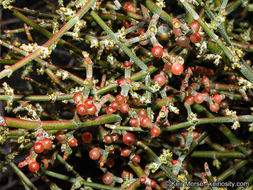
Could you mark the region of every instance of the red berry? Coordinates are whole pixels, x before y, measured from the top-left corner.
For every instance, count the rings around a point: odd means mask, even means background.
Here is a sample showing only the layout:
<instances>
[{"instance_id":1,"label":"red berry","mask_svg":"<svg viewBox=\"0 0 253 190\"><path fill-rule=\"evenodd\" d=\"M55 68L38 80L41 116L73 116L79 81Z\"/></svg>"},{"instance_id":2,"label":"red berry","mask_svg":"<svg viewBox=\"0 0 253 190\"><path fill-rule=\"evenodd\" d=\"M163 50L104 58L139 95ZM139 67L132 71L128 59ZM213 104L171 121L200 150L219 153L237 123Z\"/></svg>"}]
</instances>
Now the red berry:
<instances>
[{"instance_id":1,"label":"red berry","mask_svg":"<svg viewBox=\"0 0 253 190\"><path fill-rule=\"evenodd\" d=\"M146 180L146 177L141 177L140 179L140 183L143 184L145 184Z\"/></svg>"},{"instance_id":2,"label":"red berry","mask_svg":"<svg viewBox=\"0 0 253 190\"><path fill-rule=\"evenodd\" d=\"M159 127L155 126L154 125L151 129L151 131L150 131L152 136L158 137L161 133L161 129Z\"/></svg>"},{"instance_id":3,"label":"red berry","mask_svg":"<svg viewBox=\"0 0 253 190\"><path fill-rule=\"evenodd\" d=\"M172 66L170 62L166 62L164 65L164 70L167 74L171 72L171 68Z\"/></svg>"},{"instance_id":4,"label":"red berry","mask_svg":"<svg viewBox=\"0 0 253 190\"><path fill-rule=\"evenodd\" d=\"M115 101L119 104L121 104L125 102L125 97L122 95L120 94L115 97Z\"/></svg>"},{"instance_id":5,"label":"red berry","mask_svg":"<svg viewBox=\"0 0 253 190\"><path fill-rule=\"evenodd\" d=\"M161 46L157 45L158 46L154 46L152 49L152 53L154 57L161 57L163 53L163 48Z\"/></svg>"},{"instance_id":6,"label":"red berry","mask_svg":"<svg viewBox=\"0 0 253 190\"><path fill-rule=\"evenodd\" d=\"M40 167L38 162L34 161L30 163L28 167L28 169L31 170L29 171L34 173L38 172L38 171Z\"/></svg>"},{"instance_id":7,"label":"red berry","mask_svg":"<svg viewBox=\"0 0 253 190\"><path fill-rule=\"evenodd\" d=\"M116 101L112 101L110 106L115 110L117 110L119 106L117 102Z\"/></svg>"},{"instance_id":8,"label":"red berry","mask_svg":"<svg viewBox=\"0 0 253 190\"><path fill-rule=\"evenodd\" d=\"M84 132L82 135L82 141L86 143L90 143L91 142L93 137L92 133L91 133L87 131L88 132Z\"/></svg>"},{"instance_id":9,"label":"red berry","mask_svg":"<svg viewBox=\"0 0 253 190\"><path fill-rule=\"evenodd\" d=\"M157 184L154 180L151 180L151 184L150 182L152 188L155 188Z\"/></svg>"},{"instance_id":10,"label":"red berry","mask_svg":"<svg viewBox=\"0 0 253 190\"><path fill-rule=\"evenodd\" d=\"M33 149L36 153L42 153L44 151L44 147L42 143L38 142L34 144Z\"/></svg>"},{"instance_id":11,"label":"red berry","mask_svg":"<svg viewBox=\"0 0 253 190\"><path fill-rule=\"evenodd\" d=\"M175 75L181 75L183 72L184 68L182 64L178 63L174 63L171 68L172 73Z\"/></svg>"},{"instance_id":12,"label":"red berry","mask_svg":"<svg viewBox=\"0 0 253 190\"><path fill-rule=\"evenodd\" d=\"M140 35L145 33L145 29L144 28L140 28L138 31L139 36Z\"/></svg>"},{"instance_id":13,"label":"red berry","mask_svg":"<svg viewBox=\"0 0 253 190\"><path fill-rule=\"evenodd\" d=\"M97 110L96 106L93 105L92 107L87 110L89 115L96 115L94 114L98 111Z\"/></svg>"},{"instance_id":14,"label":"red berry","mask_svg":"<svg viewBox=\"0 0 253 190\"><path fill-rule=\"evenodd\" d=\"M132 159L132 162L136 164L140 163L141 158L140 157L139 155L134 155Z\"/></svg>"},{"instance_id":15,"label":"red berry","mask_svg":"<svg viewBox=\"0 0 253 190\"><path fill-rule=\"evenodd\" d=\"M172 24L174 28L179 28L181 26L181 22L176 18L173 18L172 20Z\"/></svg>"},{"instance_id":16,"label":"red berry","mask_svg":"<svg viewBox=\"0 0 253 190\"><path fill-rule=\"evenodd\" d=\"M128 11L132 11L134 8L135 7L131 4L129 3L125 5L125 10Z\"/></svg>"},{"instance_id":17,"label":"red berry","mask_svg":"<svg viewBox=\"0 0 253 190\"><path fill-rule=\"evenodd\" d=\"M205 99L203 95L199 93L196 95L195 95L194 99L196 103L200 104L203 103L204 99Z\"/></svg>"},{"instance_id":18,"label":"red berry","mask_svg":"<svg viewBox=\"0 0 253 190\"><path fill-rule=\"evenodd\" d=\"M114 166L114 160L112 158L108 158L106 162L106 165L110 168Z\"/></svg>"},{"instance_id":19,"label":"red berry","mask_svg":"<svg viewBox=\"0 0 253 190\"><path fill-rule=\"evenodd\" d=\"M196 21L195 21L191 23L190 26L194 32L197 32L200 28L200 26L198 22Z\"/></svg>"},{"instance_id":20,"label":"red berry","mask_svg":"<svg viewBox=\"0 0 253 190\"><path fill-rule=\"evenodd\" d=\"M129 105L126 103L122 103L124 104L120 105L120 109L119 107L120 112L124 113L128 113L130 109Z\"/></svg>"},{"instance_id":21,"label":"red berry","mask_svg":"<svg viewBox=\"0 0 253 190\"><path fill-rule=\"evenodd\" d=\"M113 178L112 174L108 173L104 174L104 176L102 178L102 180L105 185L109 185L112 184L113 180Z\"/></svg>"},{"instance_id":22,"label":"red berry","mask_svg":"<svg viewBox=\"0 0 253 190\"><path fill-rule=\"evenodd\" d=\"M198 32L194 32L190 37L190 41L193 43L197 43L201 41L201 36Z\"/></svg>"},{"instance_id":23,"label":"red berry","mask_svg":"<svg viewBox=\"0 0 253 190\"><path fill-rule=\"evenodd\" d=\"M148 116L147 115L147 111L143 109L141 109L140 111L139 109L138 115L140 118Z\"/></svg>"},{"instance_id":24,"label":"red berry","mask_svg":"<svg viewBox=\"0 0 253 190\"><path fill-rule=\"evenodd\" d=\"M129 61L125 61L124 64L125 69L126 68L130 68L131 64Z\"/></svg>"},{"instance_id":25,"label":"red berry","mask_svg":"<svg viewBox=\"0 0 253 190\"><path fill-rule=\"evenodd\" d=\"M140 125L145 128L146 128L150 127L152 122L151 121L149 117L146 116L144 117L140 120Z\"/></svg>"},{"instance_id":26,"label":"red berry","mask_svg":"<svg viewBox=\"0 0 253 190\"><path fill-rule=\"evenodd\" d=\"M74 102L77 103L78 103L82 100L83 96L81 93L75 93L73 97Z\"/></svg>"},{"instance_id":27,"label":"red berry","mask_svg":"<svg viewBox=\"0 0 253 190\"><path fill-rule=\"evenodd\" d=\"M77 113L82 116L86 114L87 113L87 109L85 105L83 104L78 104L77 107Z\"/></svg>"},{"instance_id":28,"label":"red berry","mask_svg":"<svg viewBox=\"0 0 253 190\"><path fill-rule=\"evenodd\" d=\"M110 135L105 135L104 138L104 142L107 144L111 144L112 143L112 139Z\"/></svg>"},{"instance_id":29,"label":"red berry","mask_svg":"<svg viewBox=\"0 0 253 190\"><path fill-rule=\"evenodd\" d=\"M117 82L119 86L121 86L125 84L125 80L123 79L118 79Z\"/></svg>"},{"instance_id":30,"label":"red berry","mask_svg":"<svg viewBox=\"0 0 253 190\"><path fill-rule=\"evenodd\" d=\"M202 79L202 83L205 85L209 84L210 82L210 81L208 77L204 76Z\"/></svg>"},{"instance_id":31,"label":"red berry","mask_svg":"<svg viewBox=\"0 0 253 190\"><path fill-rule=\"evenodd\" d=\"M69 146L74 147L78 145L78 142L76 138L72 137L68 139L68 142Z\"/></svg>"},{"instance_id":32,"label":"red berry","mask_svg":"<svg viewBox=\"0 0 253 190\"><path fill-rule=\"evenodd\" d=\"M116 141L120 138L119 137L117 134L113 134L111 135L112 141L116 142L114 141Z\"/></svg>"},{"instance_id":33,"label":"red berry","mask_svg":"<svg viewBox=\"0 0 253 190\"><path fill-rule=\"evenodd\" d=\"M137 118L131 118L129 122L130 126L135 127L139 127L140 126L139 121Z\"/></svg>"},{"instance_id":34,"label":"red berry","mask_svg":"<svg viewBox=\"0 0 253 190\"><path fill-rule=\"evenodd\" d=\"M166 82L166 80L165 76L161 74L157 74L154 78L154 82L158 83L159 86L163 86Z\"/></svg>"},{"instance_id":35,"label":"red berry","mask_svg":"<svg viewBox=\"0 0 253 190\"><path fill-rule=\"evenodd\" d=\"M175 36L179 37L183 35L182 30L179 28L173 28L173 32Z\"/></svg>"},{"instance_id":36,"label":"red berry","mask_svg":"<svg viewBox=\"0 0 253 190\"><path fill-rule=\"evenodd\" d=\"M188 96L185 101L185 104L188 105L192 105L195 101L193 96Z\"/></svg>"},{"instance_id":37,"label":"red berry","mask_svg":"<svg viewBox=\"0 0 253 190\"><path fill-rule=\"evenodd\" d=\"M130 146L134 144L135 140L135 136L131 133L127 133L123 136L123 140L124 144L127 144L125 145Z\"/></svg>"},{"instance_id":38,"label":"red berry","mask_svg":"<svg viewBox=\"0 0 253 190\"><path fill-rule=\"evenodd\" d=\"M51 148L52 146L52 140L48 138L43 138L45 139L41 140L41 142L43 145L45 150L47 150Z\"/></svg>"},{"instance_id":39,"label":"red berry","mask_svg":"<svg viewBox=\"0 0 253 190\"><path fill-rule=\"evenodd\" d=\"M199 136L199 132L195 131L193 132L193 136L196 140Z\"/></svg>"},{"instance_id":40,"label":"red berry","mask_svg":"<svg viewBox=\"0 0 253 190\"><path fill-rule=\"evenodd\" d=\"M88 110L90 108L93 106L93 102L92 99L87 99L88 100L85 100L84 104Z\"/></svg>"},{"instance_id":41,"label":"red berry","mask_svg":"<svg viewBox=\"0 0 253 190\"><path fill-rule=\"evenodd\" d=\"M133 178L133 174L131 172L127 171L124 170L121 175L121 179L122 177L123 179L127 177L129 178L127 179Z\"/></svg>"},{"instance_id":42,"label":"red berry","mask_svg":"<svg viewBox=\"0 0 253 190\"><path fill-rule=\"evenodd\" d=\"M177 160L173 160L171 161L172 165L176 165L177 164Z\"/></svg>"},{"instance_id":43,"label":"red berry","mask_svg":"<svg viewBox=\"0 0 253 190\"><path fill-rule=\"evenodd\" d=\"M98 160L100 156L100 152L98 148L92 148L94 149L90 150L89 155L89 157L93 160Z\"/></svg>"},{"instance_id":44,"label":"red berry","mask_svg":"<svg viewBox=\"0 0 253 190\"><path fill-rule=\"evenodd\" d=\"M218 94L216 94L215 96L214 94L213 101L216 103L220 103L222 99L222 96Z\"/></svg>"},{"instance_id":45,"label":"red berry","mask_svg":"<svg viewBox=\"0 0 253 190\"><path fill-rule=\"evenodd\" d=\"M125 147L121 149L121 156L126 157L127 157L131 154L131 150Z\"/></svg>"},{"instance_id":46,"label":"red berry","mask_svg":"<svg viewBox=\"0 0 253 190\"><path fill-rule=\"evenodd\" d=\"M177 44L181 47L188 47L190 43L190 39L188 37L184 36L179 36L181 37L177 37L176 40Z\"/></svg>"},{"instance_id":47,"label":"red berry","mask_svg":"<svg viewBox=\"0 0 253 190\"><path fill-rule=\"evenodd\" d=\"M182 135L183 137L187 137L188 136L188 132L183 132Z\"/></svg>"},{"instance_id":48,"label":"red berry","mask_svg":"<svg viewBox=\"0 0 253 190\"><path fill-rule=\"evenodd\" d=\"M56 139L59 141L63 141L64 139L64 132L62 131L57 131L56 135Z\"/></svg>"},{"instance_id":49,"label":"red berry","mask_svg":"<svg viewBox=\"0 0 253 190\"><path fill-rule=\"evenodd\" d=\"M210 103L209 106L210 111L214 112L218 112L220 108L219 104L215 103Z\"/></svg>"},{"instance_id":50,"label":"red berry","mask_svg":"<svg viewBox=\"0 0 253 190\"><path fill-rule=\"evenodd\" d=\"M108 106L106 110L106 113L109 114L116 112L117 111L110 106Z\"/></svg>"}]
</instances>

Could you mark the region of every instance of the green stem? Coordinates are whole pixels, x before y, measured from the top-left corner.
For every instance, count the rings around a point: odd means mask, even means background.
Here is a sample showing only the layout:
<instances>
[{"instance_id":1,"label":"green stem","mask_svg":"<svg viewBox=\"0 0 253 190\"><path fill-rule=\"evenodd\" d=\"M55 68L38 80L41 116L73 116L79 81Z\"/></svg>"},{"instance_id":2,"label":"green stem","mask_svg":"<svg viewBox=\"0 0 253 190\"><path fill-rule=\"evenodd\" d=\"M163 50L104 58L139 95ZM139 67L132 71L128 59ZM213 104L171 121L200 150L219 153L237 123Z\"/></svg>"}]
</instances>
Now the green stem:
<instances>
[{"instance_id":1,"label":"green stem","mask_svg":"<svg viewBox=\"0 0 253 190\"><path fill-rule=\"evenodd\" d=\"M59 179L73 183L77 182L76 178L72 178L68 176L62 174L47 170L45 170L44 173L49 176ZM83 181L84 186L88 186L96 189L105 190L122 190L122 188L118 188L109 186L103 185L96 183Z\"/></svg>"},{"instance_id":2,"label":"green stem","mask_svg":"<svg viewBox=\"0 0 253 190\"><path fill-rule=\"evenodd\" d=\"M33 190L37 190L37 189L33 183L31 182L29 178L27 178L27 176L17 167L13 161L9 160L9 164L12 169L16 174L29 188Z\"/></svg>"},{"instance_id":3,"label":"green stem","mask_svg":"<svg viewBox=\"0 0 253 190\"><path fill-rule=\"evenodd\" d=\"M64 34L67 31L75 25L78 21L91 7L94 4L95 0L89 0L85 5L85 6L80 9L77 13L76 16L69 20L57 33L44 44L42 46L47 48L49 47L58 41ZM3 77L9 76L16 70L24 66L33 60L41 54L41 49L39 49L31 53L26 57L17 63L11 66L7 69L4 69L4 70L0 72L0 79L5 78Z\"/></svg>"},{"instance_id":4,"label":"green stem","mask_svg":"<svg viewBox=\"0 0 253 190\"><path fill-rule=\"evenodd\" d=\"M121 120L121 116L114 114L109 114L105 115L99 116L93 119L87 119L83 122L77 123L73 120L45 121L33 121L20 119L7 117L4 117L7 127L11 127L25 129L34 130L38 128L42 125L45 130L57 130L72 129L76 129L80 128L85 127L95 126L108 123L113 123Z\"/></svg>"},{"instance_id":5,"label":"green stem","mask_svg":"<svg viewBox=\"0 0 253 190\"><path fill-rule=\"evenodd\" d=\"M209 151L194 151L191 155L191 157L202 158L218 158L216 159L221 158L245 158L245 155L240 152L235 151L225 152Z\"/></svg>"},{"instance_id":6,"label":"green stem","mask_svg":"<svg viewBox=\"0 0 253 190\"><path fill-rule=\"evenodd\" d=\"M248 162L247 160L243 160L239 162L231 168L228 169L220 175L218 176L217 181L223 181L229 177L230 176L236 173L237 170L245 166Z\"/></svg>"},{"instance_id":7,"label":"green stem","mask_svg":"<svg viewBox=\"0 0 253 190\"><path fill-rule=\"evenodd\" d=\"M113 32L99 16L93 11L92 10L90 14L94 19L103 29L110 37L114 42L114 43L119 45L122 50L136 63L144 72L147 72L147 67L132 51L123 43L119 41Z\"/></svg>"}]
</instances>

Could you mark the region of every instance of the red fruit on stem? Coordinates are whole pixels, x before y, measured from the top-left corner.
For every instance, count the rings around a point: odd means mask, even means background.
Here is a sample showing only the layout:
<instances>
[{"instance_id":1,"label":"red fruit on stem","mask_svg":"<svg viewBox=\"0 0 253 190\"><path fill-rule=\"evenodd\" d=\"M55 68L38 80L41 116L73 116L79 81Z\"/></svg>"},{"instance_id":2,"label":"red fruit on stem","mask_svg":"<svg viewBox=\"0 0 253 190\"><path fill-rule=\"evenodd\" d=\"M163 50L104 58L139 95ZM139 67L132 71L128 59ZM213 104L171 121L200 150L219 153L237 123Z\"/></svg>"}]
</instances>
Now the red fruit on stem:
<instances>
[{"instance_id":1,"label":"red fruit on stem","mask_svg":"<svg viewBox=\"0 0 253 190\"><path fill-rule=\"evenodd\" d=\"M43 145L45 150L47 150L51 148L52 146L52 140L48 138L43 138L45 139L41 140L41 142Z\"/></svg>"},{"instance_id":2,"label":"red fruit on stem","mask_svg":"<svg viewBox=\"0 0 253 190\"><path fill-rule=\"evenodd\" d=\"M112 143L112 139L110 135L105 135L104 138L104 142L107 144L111 144Z\"/></svg>"},{"instance_id":3,"label":"red fruit on stem","mask_svg":"<svg viewBox=\"0 0 253 190\"><path fill-rule=\"evenodd\" d=\"M137 118L131 118L129 122L130 126L135 127L139 127L140 126L139 121Z\"/></svg>"},{"instance_id":4,"label":"red fruit on stem","mask_svg":"<svg viewBox=\"0 0 253 190\"><path fill-rule=\"evenodd\" d=\"M197 43L200 42L202 37L201 36L198 32L194 32L190 37L190 41L193 43Z\"/></svg>"},{"instance_id":5,"label":"red fruit on stem","mask_svg":"<svg viewBox=\"0 0 253 190\"><path fill-rule=\"evenodd\" d=\"M141 127L147 128L150 127L152 122L151 121L149 117L146 116L144 117L140 120L140 123Z\"/></svg>"},{"instance_id":6,"label":"red fruit on stem","mask_svg":"<svg viewBox=\"0 0 253 190\"><path fill-rule=\"evenodd\" d=\"M121 86L125 84L125 80L123 79L118 79L117 82L119 86Z\"/></svg>"},{"instance_id":7,"label":"red fruit on stem","mask_svg":"<svg viewBox=\"0 0 253 190\"><path fill-rule=\"evenodd\" d=\"M222 100L222 96L218 94L216 94L215 96L214 94L213 101L216 103L220 103Z\"/></svg>"},{"instance_id":8,"label":"red fruit on stem","mask_svg":"<svg viewBox=\"0 0 253 190\"><path fill-rule=\"evenodd\" d=\"M97 109L95 105L94 105L86 111L89 113L87 114L91 115L95 115L95 114L97 111Z\"/></svg>"},{"instance_id":9,"label":"red fruit on stem","mask_svg":"<svg viewBox=\"0 0 253 190\"><path fill-rule=\"evenodd\" d=\"M85 100L84 104L88 110L90 108L93 106L93 102L92 99L87 99L88 100Z\"/></svg>"},{"instance_id":10,"label":"red fruit on stem","mask_svg":"<svg viewBox=\"0 0 253 190\"><path fill-rule=\"evenodd\" d=\"M98 160L100 157L100 152L98 148L92 148L94 149L90 150L89 155L89 157L93 160Z\"/></svg>"},{"instance_id":11,"label":"red fruit on stem","mask_svg":"<svg viewBox=\"0 0 253 190\"><path fill-rule=\"evenodd\" d=\"M85 105L83 104L78 104L77 107L77 113L82 116L86 114L87 113L87 109Z\"/></svg>"},{"instance_id":12,"label":"red fruit on stem","mask_svg":"<svg viewBox=\"0 0 253 190\"><path fill-rule=\"evenodd\" d=\"M75 93L73 97L74 102L77 103L78 103L82 100L83 96L81 93Z\"/></svg>"},{"instance_id":13,"label":"red fruit on stem","mask_svg":"<svg viewBox=\"0 0 253 190\"><path fill-rule=\"evenodd\" d=\"M62 131L57 131L56 135L55 135L57 140L60 141L64 140L64 132Z\"/></svg>"},{"instance_id":14,"label":"red fruit on stem","mask_svg":"<svg viewBox=\"0 0 253 190\"><path fill-rule=\"evenodd\" d=\"M132 159L132 162L136 164L140 163L141 158L140 157L139 155L134 155Z\"/></svg>"},{"instance_id":15,"label":"red fruit on stem","mask_svg":"<svg viewBox=\"0 0 253 190\"><path fill-rule=\"evenodd\" d=\"M121 156L126 157L127 157L131 154L131 150L125 147L121 149Z\"/></svg>"},{"instance_id":16,"label":"red fruit on stem","mask_svg":"<svg viewBox=\"0 0 253 190\"><path fill-rule=\"evenodd\" d=\"M195 131L193 132L193 136L195 139L199 137L199 132Z\"/></svg>"},{"instance_id":17,"label":"red fruit on stem","mask_svg":"<svg viewBox=\"0 0 253 190\"><path fill-rule=\"evenodd\" d=\"M155 126L153 126L150 131L151 135L157 137L161 134L161 129L159 127Z\"/></svg>"},{"instance_id":18,"label":"red fruit on stem","mask_svg":"<svg viewBox=\"0 0 253 190\"><path fill-rule=\"evenodd\" d=\"M185 101L186 106L187 105L191 105L195 102L194 97L190 95L190 96L187 97Z\"/></svg>"},{"instance_id":19,"label":"red fruit on stem","mask_svg":"<svg viewBox=\"0 0 253 190\"><path fill-rule=\"evenodd\" d=\"M141 177L140 179L140 183L143 184L145 184L146 180L146 177Z\"/></svg>"},{"instance_id":20,"label":"red fruit on stem","mask_svg":"<svg viewBox=\"0 0 253 190\"><path fill-rule=\"evenodd\" d=\"M122 95L120 94L115 97L115 101L119 104L121 104L125 102L125 97Z\"/></svg>"},{"instance_id":21,"label":"red fruit on stem","mask_svg":"<svg viewBox=\"0 0 253 190\"><path fill-rule=\"evenodd\" d=\"M172 24L174 28L180 28L181 24L181 23L177 18L173 18L172 20Z\"/></svg>"},{"instance_id":22,"label":"red fruit on stem","mask_svg":"<svg viewBox=\"0 0 253 190\"><path fill-rule=\"evenodd\" d=\"M184 68L182 64L178 63L174 63L171 68L171 72L175 75L181 75L183 72Z\"/></svg>"},{"instance_id":23,"label":"red fruit on stem","mask_svg":"<svg viewBox=\"0 0 253 190\"><path fill-rule=\"evenodd\" d=\"M125 61L124 64L124 68L130 68L131 64L129 61Z\"/></svg>"},{"instance_id":24,"label":"red fruit on stem","mask_svg":"<svg viewBox=\"0 0 253 190\"><path fill-rule=\"evenodd\" d=\"M86 143L90 143L92 141L93 137L92 133L91 133L87 131L88 132L84 132L82 135L82 141Z\"/></svg>"},{"instance_id":25,"label":"red fruit on stem","mask_svg":"<svg viewBox=\"0 0 253 190\"><path fill-rule=\"evenodd\" d=\"M188 47L190 43L190 41L189 37L183 36L179 36L181 37L177 37L176 40L177 44L181 47Z\"/></svg>"},{"instance_id":26,"label":"red fruit on stem","mask_svg":"<svg viewBox=\"0 0 253 190\"><path fill-rule=\"evenodd\" d=\"M108 106L106 110L106 113L109 114L116 112L117 111L110 106Z\"/></svg>"},{"instance_id":27,"label":"red fruit on stem","mask_svg":"<svg viewBox=\"0 0 253 190\"><path fill-rule=\"evenodd\" d=\"M113 175L109 173L108 173L104 174L104 176L102 178L102 180L105 185L109 185L112 184L113 180Z\"/></svg>"},{"instance_id":28,"label":"red fruit on stem","mask_svg":"<svg viewBox=\"0 0 253 190\"><path fill-rule=\"evenodd\" d=\"M161 74L157 74L154 78L154 82L158 83L159 86L163 86L166 82L166 80L165 76Z\"/></svg>"},{"instance_id":29,"label":"red fruit on stem","mask_svg":"<svg viewBox=\"0 0 253 190\"><path fill-rule=\"evenodd\" d=\"M29 171L33 173L39 172L38 171L40 167L38 162L34 161L30 163L28 167Z\"/></svg>"},{"instance_id":30,"label":"red fruit on stem","mask_svg":"<svg viewBox=\"0 0 253 190\"><path fill-rule=\"evenodd\" d=\"M198 31L200 28L200 26L198 22L197 21L193 21L190 25L190 26L194 32L198 32Z\"/></svg>"},{"instance_id":31,"label":"red fruit on stem","mask_svg":"<svg viewBox=\"0 0 253 190\"><path fill-rule=\"evenodd\" d=\"M151 51L152 51L153 56L156 57L161 57L163 53L163 48L161 46L157 45L158 46L154 46Z\"/></svg>"},{"instance_id":32,"label":"red fruit on stem","mask_svg":"<svg viewBox=\"0 0 253 190\"><path fill-rule=\"evenodd\" d=\"M130 109L129 105L126 103L122 103L124 104L120 105L120 109L119 107L120 112L124 113L128 113Z\"/></svg>"},{"instance_id":33,"label":"red fruit on stem","mask_svg":"<svg viewBox=\"0 0 253 190\"><path fill-rule=\"evenodd\" d=\"M150 183L152 188L155 188L157 184L156 181L152 180L151 181Z\"/></svg>"},{"instance_id":34,"label":"red fruit on stem","mask_svg":"<svg viewBox=\"0 0 253 190\"><path fill-rule=\"evenodd\" d=\"M117 102L116 101L112 101L110 105L113 109L117 110L119 106Z\"/></svg>"},{"instance_id":35,"label":"red fruit on stem","mask_svg":"<svg viewBox=\"0 0 253 190\"><path fill-rule=\"evenodd\" d=\"M68 139L68 142L69 146L74 147L78 145L78 142L76 138L72 137Z\"/></svg>"},{"instance_id":36,"label":"red fruit on stem","mask_svg":"<svg viewBox=\"0 0 253 190\"><path fill-rule=\"evenodd\" d=\"M129 3L125 5L125 10L129 12L130 11L134 10L134 6L131 4Z\"/></svg>"},{"instance_id":37,"label":"red fruit on stem","mask_svg":"<svg viewBox=\"0 0 253 190\"><path fill-rule=\"evenodd\" d=\"M196 95L195 95L194 99L197 104L199 104L203 103L204 99L205 99L203 95L199 93Z\"/></svg>"},{"instance_id":38,"label":"red fruit on stem","mask_svg":"<svg viewBox=\"0 0 253 190\"><path fill-rule=\"evenodd\" d=\"M43 152L44 151L44 147L42 143L38 142L34 144L33 149L37 154L38 152L38 154Z\"/></svg>"},{"instance_id":39,"label":"red fruit on stem","mask_svg":"<svg viewBox=\"0 0 253 190\"><path fill-rule=\"evenodd\" d=\"M177 164L177 160L173 160L171 161L172 165L176 165Z\"/></svg>"},{"instance_id":40,"label":"red fruit on stem","mask_svg":"<svg viewBox=\"0 0 253 190\"><path fill-rule=\"evenodd\" d=\"M214 112L218 112L220 108L219 104L215 103L210 103L209 106L210 111Z\"/></svg>"},{"instance_id":41,"label":"red fruit on stem","mask_svg":"<svg viewBox=\"0 0 253 190\"><path fill-rule=\"evenodd\" d=\"M179 37L183 35L182 30L179 28L173 28L173 32L176 37Z\"/></svg>"},{"instance_id":42,"label":"red fruit on stem","mask_svg":"<svg viewBox=\"0 0 253 190\"><path fill-rule=\"evenodd\" d=\"M127 144L125 145L130 146L134 144L135 140L135 136L131 133L127 133L123 136L123 140L124 144Z\"/></svg>"},{"instance_id":43,"label":"red fruit on stem","mask_svg":"<svg viewBox=\"0 0 253 190\"><path fill-rule=\"evenodd\" d=\"M140 118L148 116L147 115L147 111L143 109L141 109L140 111L139 109L138 115Z\"/></svg>"}]
</instances>

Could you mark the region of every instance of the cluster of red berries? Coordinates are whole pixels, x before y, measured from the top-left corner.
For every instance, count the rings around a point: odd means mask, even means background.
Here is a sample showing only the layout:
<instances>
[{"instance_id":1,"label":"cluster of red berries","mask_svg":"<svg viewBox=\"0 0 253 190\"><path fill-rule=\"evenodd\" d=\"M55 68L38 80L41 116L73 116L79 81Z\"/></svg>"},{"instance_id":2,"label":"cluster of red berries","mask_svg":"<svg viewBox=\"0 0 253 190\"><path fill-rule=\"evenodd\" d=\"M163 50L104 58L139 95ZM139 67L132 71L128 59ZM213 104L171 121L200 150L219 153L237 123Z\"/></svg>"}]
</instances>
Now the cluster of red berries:
<instances>
[{"instance_id":1,"label":"cluster of red berries","mask_svg":"<svg viewBox=\"0 0 253 190\"><path fill-rule=\"evenodd\" d=\"M92 99L89 99L89 98L85 100L84 99L83 95L80 93L75 93L73 97L74 102L76 103L77 113L81 116L88 115L86 114L91 115L95 115L97 111L97 109L95 105L93 103Z\"/></svg>"},{"instance_id":2,"label":"cluster of red berries","mask_svg":"<svg viewBox=\"0 0 253 190\"><path fill-rule=\"evenodd\" d=\"M127 113L129 112L130 108L129 104L125 103L126 102L126 98L122 95L120 94L115 97L115 101L112 101L110 105L110 106L107 107L106 112L108 114L116 112L118 110L122 113L126 114Z\"/></svg>"},{"instance_id":3,"label":"cluster of red berries","mask_svg":"<svg viewBox=\"0 0 253 190\"><path fill-rule=\"evenodd\" d=\"M177 42L179 46L184 47L188 47L190 43L190 42L195 43L196 43L200 42L202 37L201 36L199 32L200 26L198 22L196 21L195 21L190 24L191 30L192 28L192 33L190 37L190 38L184 35L180 27L181 27L181 23L178 19L174 18L172 21L173 27L173 32L176 37L176 42Z\"/></svg>"},{"instance_id":4,"label":"cluster of red berries","mask_svg":"<svg viewBox=\"0 0 253 190\"><path fill-rule=\"evenodd\" d=\"M64 143L66 139L65 140L65 135L63 131L57 131L56 136L56 138L59 142ZM74 137L72 136L68 138L67 141L69 145L69 146L74 147L78 145L78 140Z\"/></svg>"},{"instance_id":5,"label":"cluster of red berries","mask_svg":"<svg viewBox=\"0 0 253 190\"><path fill-rule=\"evenodd\" d=\"M199 93L194 96L189 95L191 96L186 97L185 104L188 105L192 105L194 103L200 104L204 102L205 98L205 97L209 97L209 94L207 93ZM225 95L216 94L211 98L213 102L214 103L209 103L209 107L210 111L214 112L218 112L220 108L219 102L220 103L225 97Z\"/></svg>"}]
</instances>

